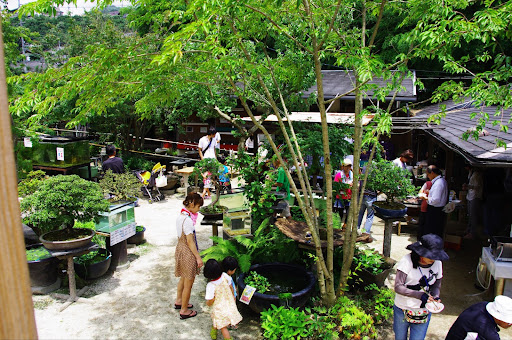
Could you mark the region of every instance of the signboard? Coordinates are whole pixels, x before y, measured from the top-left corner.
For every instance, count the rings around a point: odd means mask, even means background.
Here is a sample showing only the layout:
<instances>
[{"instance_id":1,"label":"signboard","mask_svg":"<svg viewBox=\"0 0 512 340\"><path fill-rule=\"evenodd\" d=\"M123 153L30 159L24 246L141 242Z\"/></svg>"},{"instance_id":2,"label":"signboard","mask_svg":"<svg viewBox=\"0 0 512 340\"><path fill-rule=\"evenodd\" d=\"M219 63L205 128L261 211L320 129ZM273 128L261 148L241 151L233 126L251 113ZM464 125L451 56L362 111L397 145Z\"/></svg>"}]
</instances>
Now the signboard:
<instances>
[{"instance_id":1,"label":"signboard","mask_svg":"<svg viewBox=\"0 0 512 340\"><path fill-rule=\"evenodd\" d=\"M60 161L64 161L64 148L57 147L56 150L57 156L56 154L56 159Z\"/></svg>"},{"instance_id":2,"label":"signboard","mask_svg":"<svg viewBox=\"0 0 512 340\"><path fill-rule=\"evenodd\" d=\"M24 146L28 148L32 148L32 142L30 138L28 137L24 137Z\"/></svg>"},{"instance_id":3,"label":"signboard","mask_svg":"<svg viewBox=\"0 0 512 340\"><path fill-rule=\"evenodd\" d=\"M135 235L136 231L136 223L134 222L116 230L110 232L110 245L112 246L125 240L134 235Z\"/></svg>"}]
</instances>

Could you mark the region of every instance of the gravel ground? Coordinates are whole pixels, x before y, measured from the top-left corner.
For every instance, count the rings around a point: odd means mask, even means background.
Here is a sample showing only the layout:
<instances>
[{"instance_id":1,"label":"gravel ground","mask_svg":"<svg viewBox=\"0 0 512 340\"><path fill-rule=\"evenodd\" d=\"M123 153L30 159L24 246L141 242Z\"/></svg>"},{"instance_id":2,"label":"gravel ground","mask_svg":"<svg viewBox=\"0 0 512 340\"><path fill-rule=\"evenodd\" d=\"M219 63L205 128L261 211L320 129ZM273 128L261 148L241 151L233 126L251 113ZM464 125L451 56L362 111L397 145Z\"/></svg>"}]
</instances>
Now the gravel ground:
<instances>
[{"instance_id":1,"label":"gravel ground","mask_svg":"<svg viewBox=\"0 0 512 340\"><path fill-rule=\"evenodd\" d=\"M131 262L129 268L111 273L99 279L89 283L89 288L84 297L60 313L59 309L64 303L53 295L33 296L38 333L40 339L209 339L211 321L204 299L206 281L202 275L198 276L193 287L191 300L199 314L194 318L180 321L178 312L170 307L175 298L177 279L173 276L174 264L174 252L177 241L174 221L181 208L182 194L167 194L165 201L150 204L145 200L140 200L140 205L135 211L137 223L146 227L146 244L128 249ZM473 287L476 264L481 250L480 245L475 242L462 245L463 249L457 252L449 251L451 259L444 264L445 277L442 289L442 298L446 308L442 313L433 316L426 339L443 339L451 325L462 310L475 302L492 299L491 292L481 293ZM239 329L231 333L235 339L260 339L259 317L241 305L241 311L244 317ZM391 257L398 260L409 251L404 248L415 240L415 229L405 227L401 236L393 235ZM375 241L369 245L382 252L383 222L376 217L372 230ZM205 250L210 244L211 227L201 226L198 221L197 230L199 247ZM502 339L512 339L512 330L500 332ZM388 285L392 286L394 274L389 279ZM381 339L391 339L393 336L382 336Z\"/></svg>"}]
</instances>

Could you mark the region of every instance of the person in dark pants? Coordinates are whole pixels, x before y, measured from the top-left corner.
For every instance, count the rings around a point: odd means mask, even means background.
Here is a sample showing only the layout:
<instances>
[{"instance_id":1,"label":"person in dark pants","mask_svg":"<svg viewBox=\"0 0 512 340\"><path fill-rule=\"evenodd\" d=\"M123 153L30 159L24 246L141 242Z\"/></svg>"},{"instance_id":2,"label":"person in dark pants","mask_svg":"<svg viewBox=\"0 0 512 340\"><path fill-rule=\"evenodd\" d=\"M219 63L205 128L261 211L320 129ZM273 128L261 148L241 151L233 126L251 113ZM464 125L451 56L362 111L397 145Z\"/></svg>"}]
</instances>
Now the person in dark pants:
<instances>
[{"instance_id":1,"label":"person in dark pants","mask_svg":"<svg viewBox=\"0 0 512 340\"><path fill-rule=\"evenodd\" d=\"M110 169L114 173L121 173L125 172L124 165L122 158L116 157L116 147L113 145L107 145L106 150L106 154L107 152L108 159L103 162L102 167L103 171L105 172Z\"/></svg>"},{"instance_id":2,"label":"person in dark pants","mask_svg":"<svg viewBox=\"0 0 512 340\"><path fill-rule=\"evenodd\" d=\"M450 329L445 340L485 339L486 340L499 340L499 327L506 329L512 325L512 299L506 296L500 295L495 298L494 302L479 302L471 306L462 312Z\"/></svg>"},{"instance_id":3,"label":"person in dark pants","mask_svg":"<svg viewBox=\"0 0 512 340\"><path fill-rule=\"evenodd\" d=\"M442 238L444 235L444 231L446 216L442 209L447 204L448 198L448 186L446 181L442 175L440 169L434 165L427 166L427 177L432 182L432 186L429 191L425 190L427 197L423 196L421 198L427 201L428 205L425 217L425 223L422 230L420 232L420 236L432 233L438 235Z\"/></svg>"}]
</instances>

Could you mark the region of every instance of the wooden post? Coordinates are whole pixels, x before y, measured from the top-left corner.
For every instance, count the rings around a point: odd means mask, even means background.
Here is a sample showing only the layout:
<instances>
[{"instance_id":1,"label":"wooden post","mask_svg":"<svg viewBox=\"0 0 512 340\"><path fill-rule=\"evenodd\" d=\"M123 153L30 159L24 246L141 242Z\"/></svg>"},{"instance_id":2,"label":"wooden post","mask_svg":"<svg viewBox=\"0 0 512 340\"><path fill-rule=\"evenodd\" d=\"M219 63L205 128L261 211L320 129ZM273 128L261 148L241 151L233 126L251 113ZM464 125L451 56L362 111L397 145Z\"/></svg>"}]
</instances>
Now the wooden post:
<instances>
[{"instance_id":1,"label":"wooden post","mask_svg":"<svg viewBox=\"0 0 512 340\"><path fill-rule=\"evenodd\" d=\"M384 239L383 242L383 255L390 258L391 248L392 231L393 227L393 220L389 219L385 219Z\"/></svg>"},{"instance_id":2,"label":"wooden post","mask_svg":"<svg viewBox=\"0 0 512 340\"><path fill-rule=\"evenodd\" d=\"M8 108L7 86L5 76L4 47L2 31L0 26L0 163L2 167L0 174L1 186L0 243L0 339L37 339L37 332L35 323L28 269L25 252L25 247L21 224L17 190L17 179L12 136L11 131L11 118Z\"/></svg>"}]
</instances>

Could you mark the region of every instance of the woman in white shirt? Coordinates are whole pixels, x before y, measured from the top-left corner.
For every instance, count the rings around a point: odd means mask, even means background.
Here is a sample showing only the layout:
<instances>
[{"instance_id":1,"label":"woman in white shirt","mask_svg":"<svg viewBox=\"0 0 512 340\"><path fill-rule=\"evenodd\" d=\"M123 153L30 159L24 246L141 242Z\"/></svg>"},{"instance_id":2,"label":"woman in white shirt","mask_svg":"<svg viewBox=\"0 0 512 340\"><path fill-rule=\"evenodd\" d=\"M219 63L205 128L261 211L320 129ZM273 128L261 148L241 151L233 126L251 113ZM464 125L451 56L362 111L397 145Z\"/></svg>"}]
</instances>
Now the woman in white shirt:
<instances>
[{"instance_id":1,"label":"woman in white shirt","mask_svg":"<svg viewBox=\"0 0 512 340\"><path fill-rule=\"evenodd\" d=\"M431 313L424 306L429 302L440 302L439 296L443 274L441 261L447 260L449 258L447 254L444 250L444 242L440 236L433 234L428 234L421 237L420 241L413 243L406 247L412 252L404 256L397 265L397 272L395 282L394 320L393 325L396 340L421 340L425 339L431 315Z\"/></svg>"}]
</instances>

